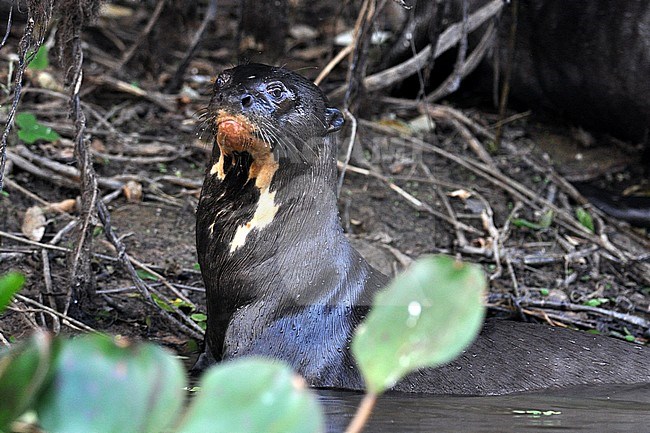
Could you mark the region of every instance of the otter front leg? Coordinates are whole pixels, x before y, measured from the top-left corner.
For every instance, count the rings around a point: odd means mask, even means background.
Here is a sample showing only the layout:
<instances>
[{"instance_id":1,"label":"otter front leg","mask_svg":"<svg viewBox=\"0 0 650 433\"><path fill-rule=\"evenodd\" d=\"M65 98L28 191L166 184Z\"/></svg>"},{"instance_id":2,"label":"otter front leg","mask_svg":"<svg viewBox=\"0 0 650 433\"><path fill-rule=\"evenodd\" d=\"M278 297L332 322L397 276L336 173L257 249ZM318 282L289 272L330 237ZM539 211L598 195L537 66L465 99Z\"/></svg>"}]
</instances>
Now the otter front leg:
<instances>
[{"instance_id":1,"label":"otter front leg","mask_svg":"<svg viewBox=\"0 0 650 433\"><path fill-rule=\"evenodd\" d=\"M197 373L201 372L210 366L222 360L225 336L228 325L231 318L231 314L222 312L212 312L210 308L211 303L208 301L208 317L213 317L216 319L208 321L204 343L204 349L203 351L191 369L192 373Z\"/></svg>"}]
</instances>

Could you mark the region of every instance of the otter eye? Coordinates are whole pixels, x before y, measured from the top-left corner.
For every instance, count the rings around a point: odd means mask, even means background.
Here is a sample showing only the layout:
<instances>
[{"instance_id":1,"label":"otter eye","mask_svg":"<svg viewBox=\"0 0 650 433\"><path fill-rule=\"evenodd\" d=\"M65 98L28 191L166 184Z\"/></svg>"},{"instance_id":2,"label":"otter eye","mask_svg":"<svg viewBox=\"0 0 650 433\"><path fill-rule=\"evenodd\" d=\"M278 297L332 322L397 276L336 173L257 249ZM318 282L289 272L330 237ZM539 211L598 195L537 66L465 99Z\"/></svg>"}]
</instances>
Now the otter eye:
<instances>
[{"instance_id":1,"label":"otter eye","mask_svg":"<svg viewBox=\"0 0 650 433\"><path fill-rule=\"evenodd\" d=\"M266 90L269 95L276 99L280 99L284 96L285 92L285 86L280 83L273 83L268 86Z\"/></svg>"}]
</instances>

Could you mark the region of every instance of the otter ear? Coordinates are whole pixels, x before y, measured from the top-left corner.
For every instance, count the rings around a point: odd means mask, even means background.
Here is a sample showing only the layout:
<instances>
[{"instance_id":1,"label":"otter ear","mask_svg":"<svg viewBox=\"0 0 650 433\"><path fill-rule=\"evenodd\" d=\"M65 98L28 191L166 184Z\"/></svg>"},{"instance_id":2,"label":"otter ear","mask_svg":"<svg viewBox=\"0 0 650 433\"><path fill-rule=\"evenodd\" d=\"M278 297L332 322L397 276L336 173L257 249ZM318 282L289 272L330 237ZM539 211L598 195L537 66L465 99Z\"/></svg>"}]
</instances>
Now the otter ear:
<instances>
[{"instance_id":1,"label":"otter ear","mask_svg":"<svg viewBox=\"0 0 650 433\"><path fill-rule=\"evenodd\" d=\"M327 132L330 133L340 130L344 123L344 118L342 113L336 108L328 107L326 110L326 120L328 127Z\"/></svg>"}]
</instances>

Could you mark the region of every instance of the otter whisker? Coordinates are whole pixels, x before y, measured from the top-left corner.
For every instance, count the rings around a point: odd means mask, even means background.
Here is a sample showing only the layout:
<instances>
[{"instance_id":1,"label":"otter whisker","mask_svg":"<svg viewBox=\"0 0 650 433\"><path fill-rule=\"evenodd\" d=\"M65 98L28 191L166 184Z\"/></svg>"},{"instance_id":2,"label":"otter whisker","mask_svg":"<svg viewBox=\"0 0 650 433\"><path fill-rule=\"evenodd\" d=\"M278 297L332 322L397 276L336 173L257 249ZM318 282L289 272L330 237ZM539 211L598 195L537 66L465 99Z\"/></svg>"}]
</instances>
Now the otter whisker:
<instances>
[{"instance_id":1,"label":"otter whisker","mask_svg":"<svg viewBox=\"0 0 650 433\"><path fill-rule=\"evenodd\" d=\"M307 158L299 148L294 144L294 140L289 139L281 136L277 130L272 131L274 139L280 143L283 149L286 153L286 158L297 157L300 162L307 162ZM284 131L287 132L291 131Z\"/></svg>"},{"instance_id":2,"label":"otter whisker","mask_svg":"<svg viewBox=\"0 0 650 433\"><path fill-rule=\"evenodd\" d=\"M279 157L290 157L294 156L298 157L301 161L305 161L305 156L300 152L292 141L285 138L280 134L276 126L266 119L259 119L259 123L260 131L263 131L267 141L268 142L273 144L274 151L277 153Z\"/></svg>"}]
</instances>

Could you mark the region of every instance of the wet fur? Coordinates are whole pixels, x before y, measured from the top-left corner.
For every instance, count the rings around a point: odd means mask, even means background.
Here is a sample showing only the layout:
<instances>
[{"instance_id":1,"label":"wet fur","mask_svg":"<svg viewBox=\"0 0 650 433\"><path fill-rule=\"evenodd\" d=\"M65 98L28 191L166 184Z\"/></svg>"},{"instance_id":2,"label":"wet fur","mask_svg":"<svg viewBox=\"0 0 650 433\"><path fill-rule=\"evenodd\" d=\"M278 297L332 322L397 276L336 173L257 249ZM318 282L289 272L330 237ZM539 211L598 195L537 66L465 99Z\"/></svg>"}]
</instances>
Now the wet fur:
<instances>
[{"instance_id":1,"label":"wet fur","mask_svg":"<svg viewBox=\"0 0 650 433\"><path fill-rule=\"evenodd\" d=\"M268 356L286 361L313 386L362 389L363 383L349 350L349 344L354 330L366 314L374 294L387 283L387 278L373 268L353 249L342 231L336 206L336 145L333 133L340 125L340 112L328 107L325 98L318 88L297 74L261 65L246 65L230 71L231 86L220 83L208 112L215 113L221 109L244 111L257 126L261 138L268 139L279 164L270 185L279 209L272 222L262 230L254 230L243 246L231 252L229 246L236 228L251 218L260 194L249 174L253 158L246 153L233 153L224 179L207 172L197 213L197 250L207 292L208 326L206 336L206 351L198 363L198 369L216 361L252 354ZM416 372L397 385L394 389L412 392L472 394L499 394L551 387L593 383L629 383L650 382L649 353L645 348L607 338L566 330L512 322L490 321L474 344L457 360L441 369ZM295 92L297 108L278 112L262 103L242 109L246 96L265 87L249 76L262 76L265 80L280 79ZM215 144L211 166L220 158L220 148ZM305 157L298 158L295 151L301 151Z\"/></svg>"}]
</instances>

